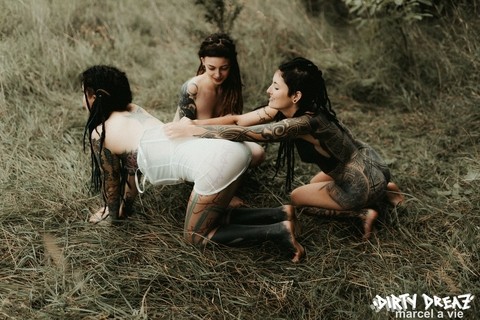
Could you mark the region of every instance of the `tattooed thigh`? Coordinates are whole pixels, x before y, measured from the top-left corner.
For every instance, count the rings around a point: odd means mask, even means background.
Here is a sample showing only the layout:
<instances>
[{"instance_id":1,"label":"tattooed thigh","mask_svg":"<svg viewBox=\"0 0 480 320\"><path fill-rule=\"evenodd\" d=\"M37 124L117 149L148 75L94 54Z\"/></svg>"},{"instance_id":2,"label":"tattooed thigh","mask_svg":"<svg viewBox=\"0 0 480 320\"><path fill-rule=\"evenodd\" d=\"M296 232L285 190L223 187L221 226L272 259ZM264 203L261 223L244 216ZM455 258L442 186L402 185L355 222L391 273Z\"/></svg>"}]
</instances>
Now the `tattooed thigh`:
<instances>
[{"instance_id":1,"label":"tattooed thigh","mask_svg":"<svg viewBox=\"0 0 480 320\"><path fill-rule=\"evenodd\" d=\"M362 208L367 203L369 192L369 185L368 180L364 174L362 168L357 165L350 165L345 167L344 172L340 181L333 181L327 185L327 190L334 201L335 201L345 210L358 208Z\"/></svg>"}]
</instances>

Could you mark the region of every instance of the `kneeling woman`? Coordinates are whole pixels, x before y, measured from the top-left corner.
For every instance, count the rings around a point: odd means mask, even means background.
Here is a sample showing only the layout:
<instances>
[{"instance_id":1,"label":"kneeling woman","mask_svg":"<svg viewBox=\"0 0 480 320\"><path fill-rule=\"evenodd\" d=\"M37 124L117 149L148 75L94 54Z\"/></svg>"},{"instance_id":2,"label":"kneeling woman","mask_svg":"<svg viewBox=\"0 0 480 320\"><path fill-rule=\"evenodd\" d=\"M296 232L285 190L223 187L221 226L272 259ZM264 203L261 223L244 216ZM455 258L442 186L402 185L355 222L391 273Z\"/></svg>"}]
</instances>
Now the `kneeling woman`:
<instances>
[{"instance_id":1,"label":"kneeling woman","mask_svg":"<svg viewBox=\"0 0 480 320\"><path fill-rule=\"evenodd\" d=\"M307 59L299 57L280 65L272 79L272 83L267 91L269 98L268 105L241 115L229 115L218 118L192 121L187 119L165 125L165 129L168 136L173 138L193 136L205 138L228 139L234 141L281 142L277 159L277 170L286 159L287 167L287 189L290 189L294 171L294 149L297 149L301 160L318 165L321 171L314 176L309 183L294 189L291 194L292 203L297 206L316 208L314 213L320 215L358 217L363 221L365 239L369 238L373 224L385 203L396 205L404 200L397 185L391 181L390 170L375 149L359 140L338 120L329 100L322 73L314 63Z\"/></svg>"},{"instance_id":2,"label":"kneeling woman","mask_svg":"<svg viewBox=\"0 0 480 320\"><path fill-rule=\"evenodd\" d=\"M163 135L163 123L140 107L132 103L132 95L128 79L125 73L114 67L99 65L89 68L81 74L81 81L84 93L83 104L89 113L84 135L89 137L92 165L92 183L96 190L101 190L106 205L91 217L90 221L95 222L110 216L114 221L128 217L138 192L135 186L137 169L144 172L146 178L154 184L171 184L186 181L193 182L194 186L188 203L184 229L185 239L194 244L206 244L209 240L226 245L239 245L247 243L259 243L269 240L285 244L291 254L293 263L298 261L304 256L304 248L295 240L295 215L294 208L288 205L277 208L253 209L242 208L233 210L227 208L235 190L238 179L249 165L251 158L249 150L243 144L229 141L194 138L183 139L173 142Z\"/></svg>"}]
</instances>

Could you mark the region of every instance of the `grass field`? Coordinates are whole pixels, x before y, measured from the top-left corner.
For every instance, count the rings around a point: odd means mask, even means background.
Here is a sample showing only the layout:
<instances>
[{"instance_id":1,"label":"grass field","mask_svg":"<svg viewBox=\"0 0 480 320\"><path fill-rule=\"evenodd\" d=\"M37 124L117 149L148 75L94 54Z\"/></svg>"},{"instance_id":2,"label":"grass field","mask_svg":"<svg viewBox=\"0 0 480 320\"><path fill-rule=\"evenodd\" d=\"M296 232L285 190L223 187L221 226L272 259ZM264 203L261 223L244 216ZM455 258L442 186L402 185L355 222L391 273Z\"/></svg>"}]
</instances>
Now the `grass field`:
<instances>
[{"instance_id":1,"label":"grass field","mask_svg":"<svg viewBox=\"0 0 480 320\"><path fill-rule=\"evenodd\" d=\"M468 293L476 296L465 310L431 307L432 317L477 319L480 312L480 195L480 46L478 1L464 1L437 17L397 28L392 24L358 27L336 22L334 12L310 16L297 0L247 0L230 33L236 39L245 88L246 111L266 101L265 91L279 62L299 54L316 62L323 69L332 102L339 118L360 138L376 147L388 161L395 181L405 194L406 202L379 221L371 241L363 243L357 221L314 218L301 214L302 233L299 240L307 250L307 259L299 264L291 264L274 245L234 249L211 245L201 250L185 243L182 238L183 216L191 186L185 185L151 188L136 203L137 214L121 227L93 226L87 222L89 214L103 204L99 195L89 193L89 155L81 147L86 114L81 108L82 93L77 75L91 64L112 64L127 72L133 88L135 101L166 122L173 117L181 84L197 70L197 48L205 35L217 29L205 21L203 8L188 0L83 0L0 0L0 200L0 319L396 319L395 313L370 308L376 296L417 295L418 310L423 310L422 295L453 298ZM251 207L276 206L290 201L283 189L283 175L273 178L276 145L267 147L267 162L248 174L239 194ZM308 182L318 169L299 163L295 185ZM423 318L412 314L403 318Z\"/></svg>"}]
</instances>

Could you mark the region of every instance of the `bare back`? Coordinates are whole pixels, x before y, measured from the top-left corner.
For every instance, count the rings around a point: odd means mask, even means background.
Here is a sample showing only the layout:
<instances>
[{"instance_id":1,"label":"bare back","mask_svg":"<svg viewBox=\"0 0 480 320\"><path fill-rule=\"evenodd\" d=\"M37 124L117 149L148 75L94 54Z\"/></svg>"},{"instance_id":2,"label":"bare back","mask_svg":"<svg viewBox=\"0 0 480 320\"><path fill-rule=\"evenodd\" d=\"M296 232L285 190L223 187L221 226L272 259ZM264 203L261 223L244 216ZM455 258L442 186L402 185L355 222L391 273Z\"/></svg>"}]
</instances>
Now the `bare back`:
<instances>
[{"instance_id":1,"label":"bare back","mask_svg":"<svg viewBox=\"0 0 480 320\"><path fill-rule=\"evenodd\" d=\"M137 105L130 103L128 111L118 112L113 112L105 123L106 133L104 147L108 149L113 153L117 155L123 154L126 152L131 152L136 150L144 131L152 127L163 123L159 120ZM98 139L102 130L101 126L98 126L96 131L92 132L92 139Z\"/></svg>"}]
</instances>

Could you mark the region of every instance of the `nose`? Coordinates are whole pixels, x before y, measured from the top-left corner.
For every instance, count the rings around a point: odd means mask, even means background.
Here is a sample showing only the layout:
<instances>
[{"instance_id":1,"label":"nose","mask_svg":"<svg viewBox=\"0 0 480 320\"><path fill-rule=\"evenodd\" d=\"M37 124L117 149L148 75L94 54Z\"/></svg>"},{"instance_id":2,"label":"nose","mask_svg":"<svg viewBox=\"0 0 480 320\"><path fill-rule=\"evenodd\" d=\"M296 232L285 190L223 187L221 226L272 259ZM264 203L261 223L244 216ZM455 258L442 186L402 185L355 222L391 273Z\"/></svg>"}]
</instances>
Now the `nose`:
<instances>
[{"instance_id":1,"label":"nose","mask_svg":"<svg viewBox=\"0 0 480 320\"><path fill-rule=\"evenodd\" d=\"M269 86L266 91L267 94L271 95L271 86Z\"/></svg>"}]
</instances>

